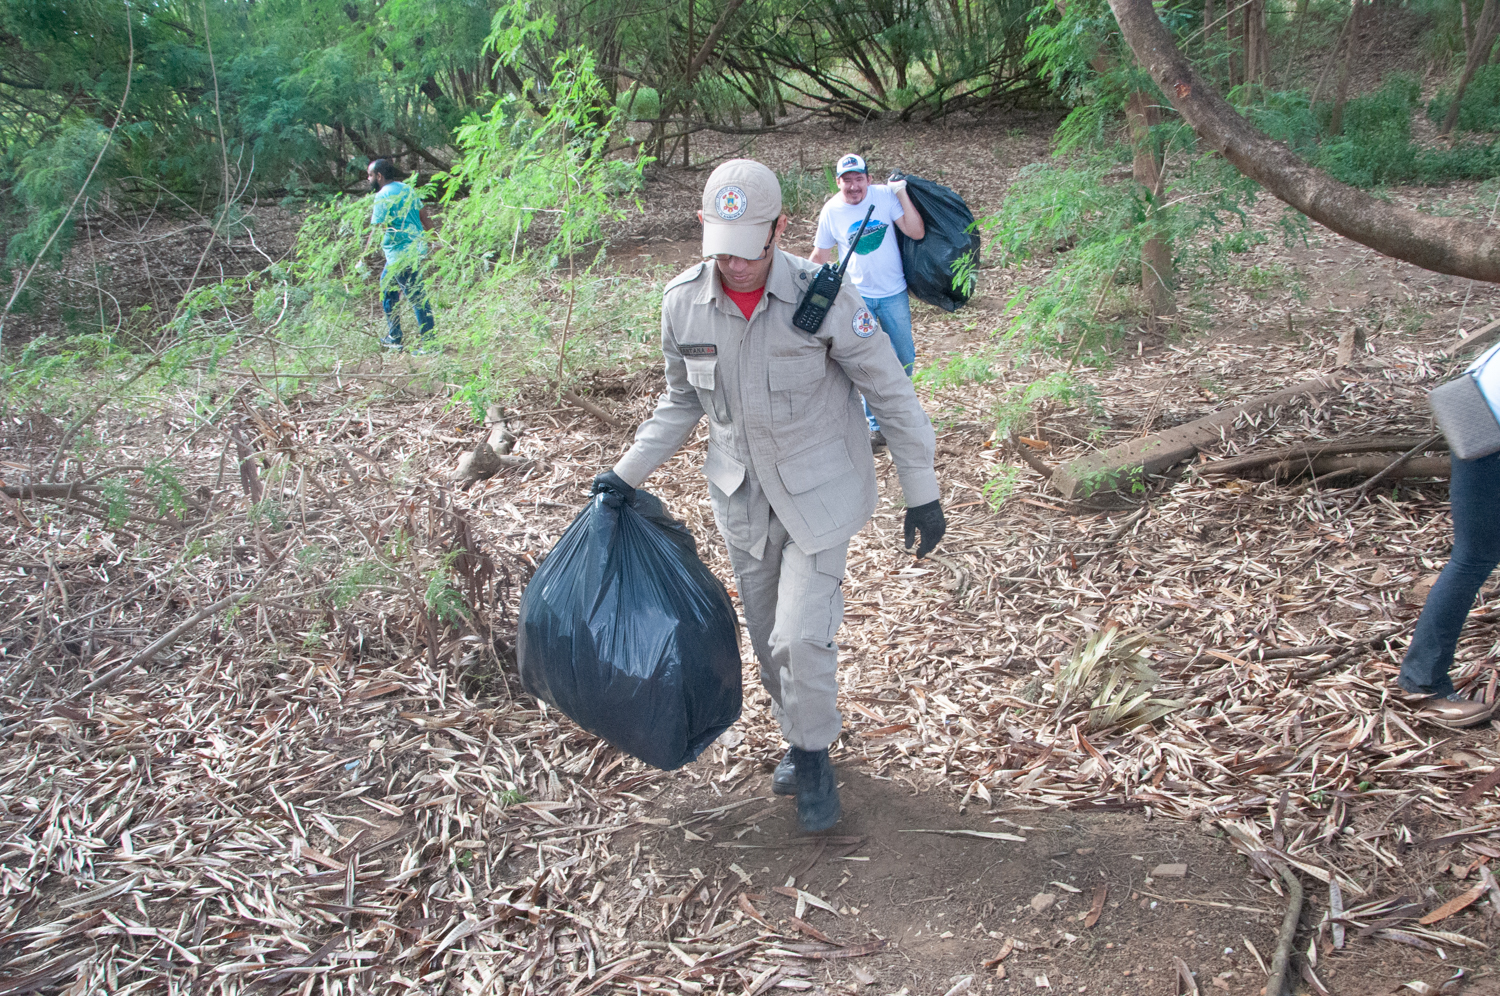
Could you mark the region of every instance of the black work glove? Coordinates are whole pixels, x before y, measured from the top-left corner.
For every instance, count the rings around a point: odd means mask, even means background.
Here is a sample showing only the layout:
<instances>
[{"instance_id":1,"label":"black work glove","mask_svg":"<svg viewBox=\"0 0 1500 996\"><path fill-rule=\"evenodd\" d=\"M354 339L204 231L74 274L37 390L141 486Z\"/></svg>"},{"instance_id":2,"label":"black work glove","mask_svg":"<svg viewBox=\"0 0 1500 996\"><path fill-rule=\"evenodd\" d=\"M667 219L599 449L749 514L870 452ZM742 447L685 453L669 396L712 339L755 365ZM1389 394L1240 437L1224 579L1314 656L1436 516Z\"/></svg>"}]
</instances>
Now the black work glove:
<instances>
[{"instance_id":1,"label":"black work glove","mask_svg":"<svg viewBox=\"0 0 1500 996\"><path fill-rule=\"evenodd\" d=\"M905 545L910 549L919 529L921 533L921 540L914 555L919 559L923 558L936 547L946 531L946 521L939 501L935 500L926 504L907 509L904 524Z\"/></svg>"},{"instance_id":2,"label":"black work glove","mask_svg":"<svg viewBox=\"0 0 1500 996\"><path fill-rule=\"evenodd\" d=\"M594 477L590 493L592 495L608 492L617 494L628 502L634 495L636 489L629 485L612 470L608 470Z\"/></svg>"}]
</instances>

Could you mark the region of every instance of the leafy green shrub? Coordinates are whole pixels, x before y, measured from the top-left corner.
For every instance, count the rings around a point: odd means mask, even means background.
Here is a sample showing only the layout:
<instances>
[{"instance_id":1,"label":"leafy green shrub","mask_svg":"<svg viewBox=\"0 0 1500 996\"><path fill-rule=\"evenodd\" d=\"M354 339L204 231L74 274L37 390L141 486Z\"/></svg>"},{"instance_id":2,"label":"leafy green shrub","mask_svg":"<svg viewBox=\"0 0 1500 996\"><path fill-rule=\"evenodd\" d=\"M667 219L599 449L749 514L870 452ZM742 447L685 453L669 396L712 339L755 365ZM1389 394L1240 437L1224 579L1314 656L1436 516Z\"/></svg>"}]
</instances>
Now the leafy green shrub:
<instances>
[{"instance_id":1,"label":"leafy green shrub","mask_svg":"<svg viewBox=\"0 0 1500 996\"><path fill-rule=\"evenodd\" d=\"M783 208L790 216L815 215L836 189L831 169L827 168L820 172L797 167L784 171L778 171L777 175L781 186Z\"/></svg>"},{"instance_id":2,"label":"leafy green shrub","mask_svg":"<svg viewBox=\"0 0 1500 996\"><path fill-rule=\"evenodd\" d=\"M1479 67L1465 91L1456 126L1458 130L1500 132L1500 64ZM1453 94L1452 88L1443 88L1428 105L1426 113L1430 121L1440 125L1444 120L1451 105Z\"/></svg>"},{"instance_id":3,"label":"leafy green shrub","mask_svg":"<svg viewBox=\"0 0 1500 996\"><path fill-rule=\"evenodd\" d=\"M1410 118L1419 101L1420 83L1408 74L1394 74L1376 92L1346 102L1343 118L1343 134L1326 139L1312 161L1341 181L1360 187L1409 183L1436 184L1468 179L1486 179L1500 174L1500 151L1493 145L1460 144L1448 149L1424 149L1411 140Z\"/></svg>"},{"instance_id":4,"label":"leafy green shrub","mask_svg":"<svg viewBox=\"0 0 1500 996\"><path fill-rule=\"evenodd\" d=\"M621 114L630 121L655 120L660 114L661 107L659 92L652 87L638 86L620 92L617 98L616 105Z\"/></svg>"}]
</instances>

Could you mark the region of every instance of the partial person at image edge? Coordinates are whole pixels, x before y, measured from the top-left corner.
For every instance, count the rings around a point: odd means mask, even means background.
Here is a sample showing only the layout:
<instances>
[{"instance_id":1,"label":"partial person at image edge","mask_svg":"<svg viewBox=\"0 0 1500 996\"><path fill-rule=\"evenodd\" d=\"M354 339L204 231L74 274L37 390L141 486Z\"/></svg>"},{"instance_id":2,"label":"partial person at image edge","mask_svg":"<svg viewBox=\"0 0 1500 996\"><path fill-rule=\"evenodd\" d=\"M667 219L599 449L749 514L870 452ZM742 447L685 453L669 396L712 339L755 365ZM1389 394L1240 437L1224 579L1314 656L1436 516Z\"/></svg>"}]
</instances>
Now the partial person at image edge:
<instances>
[{"instance_id":1,"label":"partial person at image edge","mask_svg":"<svg viewBox=\"0 0 1500 996\"><path fill-rule=\"evenodd\" d=\"M1457 693L1450 675L1459 636L1479 592L1500 561L1500 450L1500 376L1500 345L1481 355L1460 377L1473 377L1472 411L1454 411L1439 399L1448 389L1460 385L1457 377L1431 393L1434 412L1451 446L1449 496L1454 538L1450 559L1428 593L1397 678L1397 686L1415 700L1417 718L1453 730L1482 723L1493 716L1498 705Z\"/></svg>"},{"instance_id":2,"label":"partial person at image edge","mask_svg":"<svg viewBox=\"0 0 1500 996\"><path fill-rule=\"evenodd\" d=\"M372 227L383 229L382 249L386 262L380 276L381 303L388 330L380 344L395 351L403 348L403 332L396 308L404 292L418 321L421 343L416 352L420 354L432 348L435 322L422 285L421 262L426 253L425 229L432 227L426 208L412 187L397 179L397 169L388 159L376 159L367 166L367 177L374 192L371 220Z\"/></svg>"},{"instance_id":3,"label":"partial person at image edge","mask_svg":"<svg viewBox=\"0 0 1500 996\"><path fill-rule=\"evenodd\" d=\"M777 794L795 794L799 821L810 832L832 827L842 812L828 750L843 726L837 707L837 632L843 617L842 585L849 541L869 520L878 503L877 479L859 399L861 392L884 423L906 503L905 538L909 547L920 531L919 558L931 551L946 531L934 461L935 433L893 351L873 335L876 321L849 284L842 288L817 333L806 334L791 321L817 267L779 248L786 223L777 176L761 163L742 159L723 163L709 177L702 196L703 252L707 259L674 278L664 292L661 337L667 388L623 458L594 481L594 490L629 494L691 438L706 413L710 426L704 470L717 526L725 540L764 687L790 748L777 766L772 787Z\"/></svg>"},{"instance_id":4,"label":"partial person at image edge","mask_svg":"<svg viewBox=\"0 0 1500 996\"><path fill-rule=\"evenodd\" d=\"M909 378L913 373L916 354L908 292L900 252L892 225L914 241L925 237L925 223L907 193L905 179L886 184L870 184L867 164L861 156L851 153L840 158L834 167L839 190L821 208L811 260L819 265L830 261L833 247L838 246L841 258L852 252L848 271L867 308L873 313ZM865 408L872 450L887 444L878 419L866 403ZM857 246L851 245L870 206L875 208Z\"/></svg>"}]
</instances>

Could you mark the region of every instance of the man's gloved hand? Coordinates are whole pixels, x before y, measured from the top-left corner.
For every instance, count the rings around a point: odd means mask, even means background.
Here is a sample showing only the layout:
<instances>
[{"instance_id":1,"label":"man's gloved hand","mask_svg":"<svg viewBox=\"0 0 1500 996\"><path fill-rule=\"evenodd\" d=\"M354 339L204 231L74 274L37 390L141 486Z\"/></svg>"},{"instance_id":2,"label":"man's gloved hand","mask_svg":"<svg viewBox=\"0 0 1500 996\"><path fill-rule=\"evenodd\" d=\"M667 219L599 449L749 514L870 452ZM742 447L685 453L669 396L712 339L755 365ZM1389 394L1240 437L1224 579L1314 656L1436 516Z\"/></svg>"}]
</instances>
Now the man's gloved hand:
<instances>
[{"instance_id":1,"label":"man's gloved hand","mask_svg":"<svg viewBox=\"0 0 1500 996\"><path fill-rule=\"evenodd\" d=\"M893 180L889 182L888 187L893 194L897 195L906 190L907 182L904 178L897 180Z\"/></svg>"},{"instance_id":2,"label":"man's gloved hand","mask_svg":"<svg viewBox=\"0 0 1500 996\"><path fill-rule=\"evenodd\" d=\"M608 470L594 477L590 493L592 495L604 492L612 492L617 494L628 501L634 495L635 489L627 483L612 470Z\"/></svg>"},{"instance_id":3,"label":"man's gloved hand","mask_svg":"<svg viewBox=\"0 0 1500 996\"><path fill-rule=\"evenodd\" d=\"M926 504L907 509L904 524L905 545L910 549L919 529L921 534L921 540L914 554L919 559L923 558L935 548L945 533L946 529L946 521L939 501L935 500Z\"/></svg>"}]
</instances>

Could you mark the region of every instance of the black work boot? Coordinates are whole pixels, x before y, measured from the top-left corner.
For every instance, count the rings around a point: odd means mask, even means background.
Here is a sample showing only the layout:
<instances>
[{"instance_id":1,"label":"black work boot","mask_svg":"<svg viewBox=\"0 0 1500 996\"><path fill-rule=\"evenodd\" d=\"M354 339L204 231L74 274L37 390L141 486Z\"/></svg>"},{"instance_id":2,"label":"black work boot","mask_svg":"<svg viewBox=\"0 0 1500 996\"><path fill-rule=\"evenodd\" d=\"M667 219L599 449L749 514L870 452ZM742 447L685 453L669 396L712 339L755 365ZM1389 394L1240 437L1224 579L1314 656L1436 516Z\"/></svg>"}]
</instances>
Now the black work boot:
<instances>
[{"instance_id":1,"label":"black work boot","mask_svg":"<svg viewBox=\"0 0 1500 996\"><path fill-rule=\"evenodd\" d=\"M796 770L792 757L793 748L789 748L786 754L777 765L773 774L772 787L773 793L777 795L792 796L797 794Z\"/></svg>"},{"instance_id":2,"label":"black work boot","mask_svg":"<svg viewBox=\"0 0 1500 996\"><path fill-rule=\"evenodd\" d=\"M793 747L788 754L795 771L797 786L797 806L799 822L804 831L815 832L825 830L833 826L840 819L841 812L836 779L827 750L808 751Z\"/></svg>"}]
</instances>

